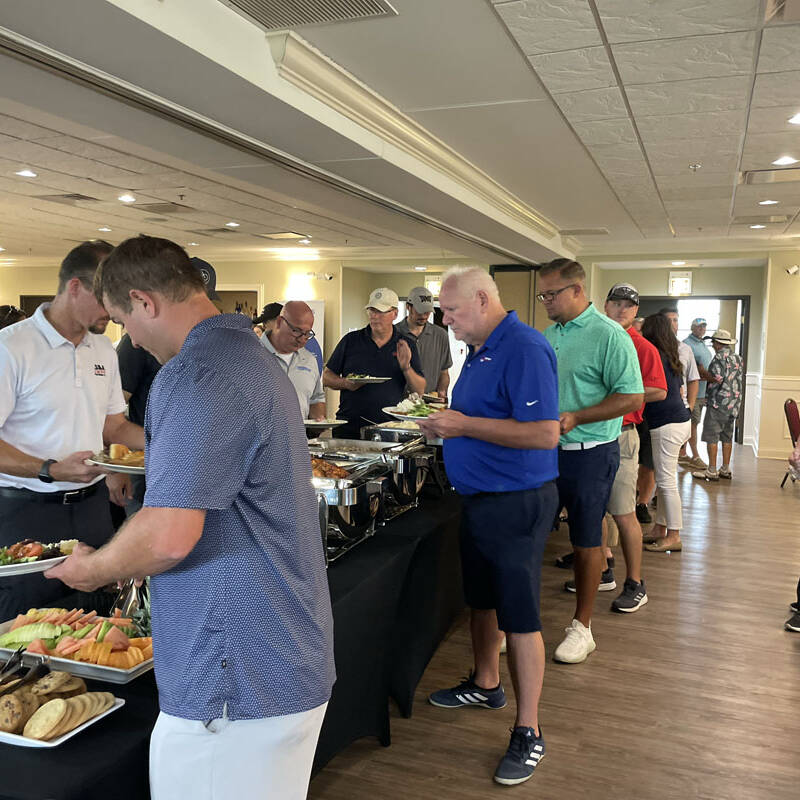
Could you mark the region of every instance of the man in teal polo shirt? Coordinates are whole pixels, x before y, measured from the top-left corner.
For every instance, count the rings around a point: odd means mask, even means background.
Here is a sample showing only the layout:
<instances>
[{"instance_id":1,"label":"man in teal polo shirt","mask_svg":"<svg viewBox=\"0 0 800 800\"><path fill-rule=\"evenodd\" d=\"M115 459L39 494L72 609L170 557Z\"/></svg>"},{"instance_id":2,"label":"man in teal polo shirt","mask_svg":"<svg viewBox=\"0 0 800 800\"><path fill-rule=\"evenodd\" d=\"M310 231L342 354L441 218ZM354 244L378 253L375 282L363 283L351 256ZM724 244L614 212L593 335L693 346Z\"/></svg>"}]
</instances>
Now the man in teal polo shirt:
<instances>
[{"instance_id":1,"label":"man in teal polo shirt","mask_svg":"<svg viewBox=\"0 0 800 800\"><path fill-rule=\"evenodd\" d=\"M555 660L566 663L581 663L596 647L591 632L592 609L603 569L602 521L619 464L619 443L623 416L642 408L644 392L636 350L630 337L621 326L597 310L588 300L585 289L585 273L580 263L567 259L558 259L540 266L537 276L538 300L544 303L548 316L555 323L543 333L555 350L558 364L560 424L558 491L560 504L567 509L570 535L575 554L576 611L565 638L554 653Z\"/></svg>"}]
</instances>

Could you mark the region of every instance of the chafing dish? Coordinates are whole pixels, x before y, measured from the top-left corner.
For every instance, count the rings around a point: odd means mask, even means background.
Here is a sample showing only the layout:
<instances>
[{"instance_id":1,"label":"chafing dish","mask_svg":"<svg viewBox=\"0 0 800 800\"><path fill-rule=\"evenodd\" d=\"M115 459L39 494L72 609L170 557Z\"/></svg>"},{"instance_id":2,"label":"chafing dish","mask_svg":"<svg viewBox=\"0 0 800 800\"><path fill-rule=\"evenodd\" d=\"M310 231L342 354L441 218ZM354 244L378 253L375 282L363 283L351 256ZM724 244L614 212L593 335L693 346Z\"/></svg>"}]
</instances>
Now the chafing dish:
<instances>
[{"instance_id":1,"label":"chafing dish","mask_svg":"<svg viewBox=\"0 0 800 800\"><path fill-rule=\"evenodd\" d=\"M367 440L336 439L318 440L309 443L309 449L314 455L330 458L340 457L355 462L376 464L376 460L387 467L387 490L381 496L381 519L385 521L416 506L418 502L418 494L425 481L434 458L433 450L425 446L424 438L418 435L403 443L383 442Z\"/></svg>"},{"instance_id":2,"label":"chafing dish","mask_svg":"<svg viewBox=\"0 0 800 800\"><path fill-rule=\"evenodd\" d=\"M377 456L367 459L345 459L333 454L319 452L312 441L308 443L314 456L329 459L348 472L348 476L342 478L312 477L312 484L317 495L320 527L327 564L331 563L374 533L381 507L381 496L384 490L384 481L389 471L387 465Z\"/></svg>"}]
</instances>

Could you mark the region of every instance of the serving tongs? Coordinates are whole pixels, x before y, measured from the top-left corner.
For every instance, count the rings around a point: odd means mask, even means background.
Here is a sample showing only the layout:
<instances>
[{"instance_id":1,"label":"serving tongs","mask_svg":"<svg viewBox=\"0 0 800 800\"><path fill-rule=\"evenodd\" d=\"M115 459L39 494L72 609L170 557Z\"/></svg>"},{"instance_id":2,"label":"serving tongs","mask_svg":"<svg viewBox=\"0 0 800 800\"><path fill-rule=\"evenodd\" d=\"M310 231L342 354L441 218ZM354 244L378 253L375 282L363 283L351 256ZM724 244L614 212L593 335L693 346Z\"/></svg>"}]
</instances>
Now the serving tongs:
<instances>
[{"instance_id":1,"label":"serving tongs","mask_svg":"<svg viewBox=\"0 0 800 800\"><path fill-rule=\"evenodd\" d=\"M30 669L28 673L17 683L4 689L0 690L0 697L13 692L25 685L34 683L46 675L50 672L49 659L45 655L40 662Z\"/></svg>"},{"instance_id":2,"label":"serving tongs","mask_svg":"<svg viewBox=\"0 0 800 800\"><path fill-rule=\"evenodd\" d=\"M419 436L395 447L387 448L385 452L394 456L401 456L424 447L425 443L425 439L424 436Z\"/></svg>"},{"instance_id":3,"label":"serving tongs","mask_svg":"<svg viewBox=\"0 0 800 800\"><path fill-rule=\"evenodd\" d=\"M122 585L111 607L113 609L120 609L122 618L130 618L139 610L142 604L141 587L137 587L133 578L131 578Z\"/></svg>"},{"instance_id":4,"label":"serving tongs","mask_svg":"<svg viewBox=\"0 0 800 800\"><path fill-rule=\"evenodd\" d=\"M0 670L0 685L13 680L16 674L22 665L22 658L25 646L21 645L12 655Z\"/></svg>"}]
</instances>

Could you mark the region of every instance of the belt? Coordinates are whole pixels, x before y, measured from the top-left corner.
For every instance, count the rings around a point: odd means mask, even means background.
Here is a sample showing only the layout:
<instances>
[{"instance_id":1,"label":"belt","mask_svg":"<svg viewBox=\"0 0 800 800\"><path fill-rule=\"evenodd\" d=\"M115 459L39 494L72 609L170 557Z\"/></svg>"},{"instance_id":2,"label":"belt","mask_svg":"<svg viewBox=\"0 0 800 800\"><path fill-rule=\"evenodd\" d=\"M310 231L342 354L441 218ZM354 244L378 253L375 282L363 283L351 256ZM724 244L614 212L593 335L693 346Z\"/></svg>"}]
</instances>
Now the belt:
<instances>
[{"instance_id":1,"label":"belt","mask_svg":"<svg viewBox=\"0 0 800 800\"><path fill-rule=\"evenodd\" d=\"M592 449L596 447L612 443L617 440L612 440L608 441L596 441L571 443L559 445L559 449L567 451Z\"/></svg>"},{"instance_id":2,"label":"belt","mask_svg":"<svg viewBox=\"0 0 800 800\"><path fill-rule=\"evenodd\" d=\"M75 490L51 492L38 492L22 488L6 487L0 487L0 498L15 499L24 499L36 502L47 503L55 503L63 505L68 505L78 503L97 493L99 482L86 487Z\"/></svg>"},{"instance_id":3,"label":"belt","mask_svg":"<svg viewBox=\"0 0 800 800\"><path fill-rule=\"evenodd\" d=\"M632 423L628 423L630 424L623 424L621 430L624 431L633 429L636 426Z\"/></svg>"}]
</instances>

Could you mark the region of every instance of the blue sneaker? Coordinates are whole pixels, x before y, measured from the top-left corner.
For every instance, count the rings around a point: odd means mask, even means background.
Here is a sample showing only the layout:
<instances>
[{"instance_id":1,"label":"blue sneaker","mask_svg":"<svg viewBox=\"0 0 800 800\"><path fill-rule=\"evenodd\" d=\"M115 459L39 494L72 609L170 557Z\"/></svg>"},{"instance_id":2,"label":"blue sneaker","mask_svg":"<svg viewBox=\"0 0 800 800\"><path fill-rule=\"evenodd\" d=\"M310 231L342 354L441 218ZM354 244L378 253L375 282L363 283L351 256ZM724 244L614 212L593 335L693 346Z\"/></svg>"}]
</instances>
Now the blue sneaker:
<instances>
[{"instance_id":1,"label":"blue sneaker","mask_svg":"<svg viewBox=\"0 0 800 800\"><path fill-rule=\"evenodd\" d=\"M507 703L502 684L492 690L476 686L471 675L460 684L452 688L439 690L429 695L429 701L432 705L443 708L456 708L464 706L480 706L494 710L503 709Z\"/></svg>"},{"instance_id":2,"label":"blue sneaker","mask_svg":"<svg viewBox=\"0 0 800 800\"><path fill-rule=\"evenodd\" d=\"M521 726L512 730L508 750L498 765L494 775L495 782L505 785L514 785L527 781L533 774L539 763L545 754L545 745L541 730L539 736L535 736L534 728Z\"/></svg>"}]
</instances>

